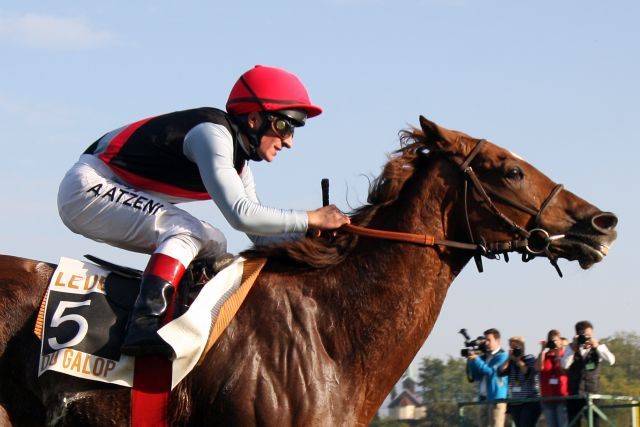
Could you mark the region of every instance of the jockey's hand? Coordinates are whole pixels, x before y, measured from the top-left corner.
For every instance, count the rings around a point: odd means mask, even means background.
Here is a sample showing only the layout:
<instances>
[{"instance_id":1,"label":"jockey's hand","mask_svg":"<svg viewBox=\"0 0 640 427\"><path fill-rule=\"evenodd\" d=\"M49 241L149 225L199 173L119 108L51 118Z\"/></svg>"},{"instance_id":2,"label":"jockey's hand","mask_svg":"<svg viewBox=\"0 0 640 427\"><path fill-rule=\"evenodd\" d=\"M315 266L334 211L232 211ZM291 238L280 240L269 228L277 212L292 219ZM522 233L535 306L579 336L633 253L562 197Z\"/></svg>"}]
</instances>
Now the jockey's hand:
<instances>
[{"instance_id":1,"label":"jockey's hand","mask_svg":"<svg viewBox=\"0 0 640 427\"><path fill-rule=\"evenodd\" d=\"M318 238L321 236L322 232L321 230L317 229L308 229L306 233L306 237L311 238Z\"/></svg>"},{"instance_id":2,"label":"jockey's hand","mask_svg":"<svg viewBox=\"0 0 640 427\"><path fill-rule=\"evenodd\" d=\"M343 213L334 205L330 205L311 211L307 211L308 219L308 229L327 230L333 230L341 227L342 225L351 223L349 217Z\"/></svg>"}]
</instances>

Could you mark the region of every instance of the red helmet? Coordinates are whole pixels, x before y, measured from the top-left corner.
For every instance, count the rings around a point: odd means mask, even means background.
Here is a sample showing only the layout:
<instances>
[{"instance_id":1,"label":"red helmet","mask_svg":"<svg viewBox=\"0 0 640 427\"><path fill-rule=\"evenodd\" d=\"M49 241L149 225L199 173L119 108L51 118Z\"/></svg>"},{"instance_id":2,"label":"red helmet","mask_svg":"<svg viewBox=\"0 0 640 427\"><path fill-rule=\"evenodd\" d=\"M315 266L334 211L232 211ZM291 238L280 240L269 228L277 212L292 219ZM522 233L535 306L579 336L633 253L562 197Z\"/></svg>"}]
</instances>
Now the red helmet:
<instances>
[{"instance_id":1,"label":"red helmet","mask_svg":"<svg viewBox=\"0 0 640 427\"><path fill-rule=\"evenodd\" d=\"M257 65L241 76L232 88L226 107L228 112L235 115L240 115L255 111L302 110L306 112L307 117L313 117L319 115L323 110L319 107L311 104L308 93L302 82L294 75L280 68Z\"/></svg>"}]
</instances>

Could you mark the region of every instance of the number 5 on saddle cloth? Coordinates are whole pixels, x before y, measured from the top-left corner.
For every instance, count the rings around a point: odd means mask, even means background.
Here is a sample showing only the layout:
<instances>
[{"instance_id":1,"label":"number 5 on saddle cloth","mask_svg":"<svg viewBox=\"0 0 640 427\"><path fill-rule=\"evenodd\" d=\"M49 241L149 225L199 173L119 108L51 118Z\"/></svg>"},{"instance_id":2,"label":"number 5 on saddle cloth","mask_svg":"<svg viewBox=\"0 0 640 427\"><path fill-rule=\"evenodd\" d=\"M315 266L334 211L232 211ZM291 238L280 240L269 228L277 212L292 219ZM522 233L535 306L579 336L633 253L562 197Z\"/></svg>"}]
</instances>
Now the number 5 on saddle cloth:
<instances>
[{"instance_id":1,"label":"number 5 on saddle cloth","mask_svg":"<svg viewBox=\"0 0 640 427\"><path fill-rule=\"evenodd\" d=\"M132 387L135 358L120 354L120 347L124 338L128 317L137 296L142 272L108 263L93 257L87 257L99 265L66 258L62 258L51 280L47 293L43 299L34 331L41 340L41 351L38 376L51 370L83 378ZM176 300L175 318L182 315L197 293L213 274L211 266L202 262L193 264L183 278Z\"/></svg>"}]
</instances>

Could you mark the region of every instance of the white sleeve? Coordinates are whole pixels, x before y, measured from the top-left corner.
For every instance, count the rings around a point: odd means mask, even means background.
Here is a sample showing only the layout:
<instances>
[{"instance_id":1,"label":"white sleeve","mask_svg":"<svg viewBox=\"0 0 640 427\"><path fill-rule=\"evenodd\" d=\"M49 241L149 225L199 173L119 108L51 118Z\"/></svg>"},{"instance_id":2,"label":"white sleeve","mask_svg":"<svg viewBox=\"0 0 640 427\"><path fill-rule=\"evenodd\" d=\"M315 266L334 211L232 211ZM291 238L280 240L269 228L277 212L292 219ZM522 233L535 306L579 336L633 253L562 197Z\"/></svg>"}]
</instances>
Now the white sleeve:
<instances>
[{"instance_id":1,"label":"white sleeve","mask_svg":"<svg viewBox=\"0 0 640 427\"><path fill-rule=\"evenodd\" d=\"M570 345L566 347L566 349L561 361L561 365L563 369L568 370L571 365L573 362L574 356L574 352Z\"/></svg>"},{"instance_id":2,"label":"white sleeve","mask_svg":"<svg viewBox=\"0 0 640 427\"><path fill-rule=\"evenodd\" d=\"M265 236L247 233L247 237L251 240L254 245L268 245L290 240L300 239L304 237L304 233L300 232L290 232L292 233L287 233ZM243 171L241 178L248 198L253 202L260 205L261 204L257 195L255 181L251 170L248 163Z\"/></svg>"},{"instance_id":3,"label":"white sleeve","mask_svg":"<svg viewBox=\"0 0 640 427\"><path fill-rule=\"evenodd\" d=\"M206 122L198 125L189 131L185 137L183 151L187 158L197 164L202 180L207 191L226 219L232 227L249 234L260 235L271 235L285 233L301 233L307 230L307 215L305 211L287 210L262 206L255 195L255 185L250 172L246 166L241 179L234 167L233 156L233 140L231 134L224 126Z\"/></svg>"},{"instance_id":4,"label":"white sleeve","mask_svg":"<svg viewBox=\"0 0 640 427\"><path fill-rule=\"evenodd\" d=\"M605 360L607 362L612 366L615 362L615 357L614 355L608 348L605 344L599 344L596 350L600 356L601 360Z\"/></svg>"}]
</instances>

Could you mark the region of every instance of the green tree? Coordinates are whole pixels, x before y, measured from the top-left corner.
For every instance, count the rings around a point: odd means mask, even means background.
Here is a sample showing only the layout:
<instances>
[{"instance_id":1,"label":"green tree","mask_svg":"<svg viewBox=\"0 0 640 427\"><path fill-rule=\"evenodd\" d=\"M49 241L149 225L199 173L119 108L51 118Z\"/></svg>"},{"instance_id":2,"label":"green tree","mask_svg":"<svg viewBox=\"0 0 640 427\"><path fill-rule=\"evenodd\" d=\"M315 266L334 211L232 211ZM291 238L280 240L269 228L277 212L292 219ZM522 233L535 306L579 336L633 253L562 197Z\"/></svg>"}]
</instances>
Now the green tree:
<instances>
[{"instance_id":1,"label":"green tree","mask_svg":"<svg viewBox=\"0 0 640 427\"><path fill-rule=\"evenodd\" d=\"M457 402L473 400L475 396L475 385L468 381L466 371L466 361L462 359L456 359L451 357L445 362L440 359L427 357L423 359L419 371L419 383L422 389L422 397L427 409L427 413L425 426L439 426L458 425L458 411Z\"/></svg>"},{"instance_id":2,"label":"green tree","mask_svg":"<svg viewBox=\"0 0 640 427\"><path fill-rule=\"evenodd\" d=\"M633 396L640 396L640 337L637 333L631 332L617 332L614 336L602 340L616 357L616 361L614 365L610 367L605 364L601 370L601 393L606 394Z\"/></svg>"},{"instance_id":3,"label":"green tree","mask_svg":"<svg viewBox=\"0 0 640 427\"><path fill-rule=\"evenodd\" d=\"M440 359L428 357L423 359L419 371L419 383L422 388L422 394L425 402L472 400L475 396L475 385L467 380L466 366L466 360L449 357L446 363Z\"/></svg>"},{"instance_id":4,"label":"green tree","mask_svg":"<svg viewBox=\"0 0 640 427\"><path fill-rule=\"evenodd\" d=\"M393 420L385 417L381 418L376 415L369 425L369 427L411 427L409 424L401 421Z\"/></svg>"},{"instance_id":5,"label":"green tree","mask_svg":"<svg viewBox=\"0 0 640 427\"><path fill-rule=\"evenodd\" d=\"M615 365L611 366L605 363L601 370L600 379L600 393L621 396L630 396L640 398L640 336L633 332L617 332L613 337L609 337L602 340L616 357ZM631 410L627 407L613 409L605 407L603 412L619 426L631 425ZM604 400L598 405L619 404L624 402L614 402Z\"/></svg>"}]
</instances>

